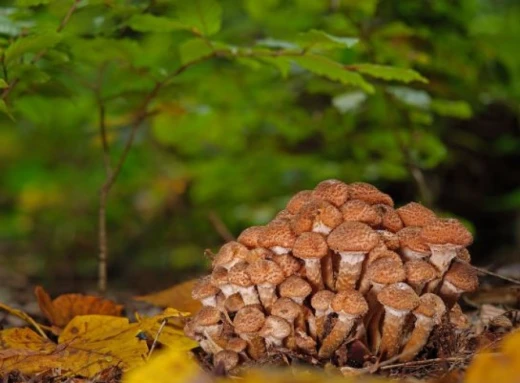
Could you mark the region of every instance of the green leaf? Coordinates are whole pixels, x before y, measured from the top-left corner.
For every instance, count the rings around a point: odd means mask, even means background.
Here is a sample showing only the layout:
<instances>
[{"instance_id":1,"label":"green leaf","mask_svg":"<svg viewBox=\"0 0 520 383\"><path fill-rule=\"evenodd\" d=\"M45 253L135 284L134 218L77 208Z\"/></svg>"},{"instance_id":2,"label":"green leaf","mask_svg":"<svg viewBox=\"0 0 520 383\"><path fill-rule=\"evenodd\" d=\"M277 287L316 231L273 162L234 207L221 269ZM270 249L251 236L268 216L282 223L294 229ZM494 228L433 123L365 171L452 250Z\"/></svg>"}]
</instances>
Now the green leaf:
<instances>
[{"instance_id":1,"label":"green leaf","mask_svg":"<svg viewBox=\"0 0 520 383\"><path fill-rule=\"evenodd\" d=\"M16 0L15 3L16 6L23 7L30 7L42 5L51 3L54 0Z\"/></svg>"},{"instance_id":2,"label":"green leaf","mask_svg":"<svg viewBox=\"0 0 520 383\"><path fill-rule=\"evenodd\" d=\"M374 89L372 85L365 81L365 79L359 74L345 69L343 65L339 63L322 56L314 55L304 55L306 56L294 57L293 59L297 64L313 73L347 85L351 85L359 87L366 91L368 93L373 93Z\"/></svg>"},{"instance_id":3,"label":"green leaf","mask_svg":"<svg viewBox=\"0 0 520 383\"><path fill-rule=\"evenodd\" d=\"M287 78L290 69L291 63L291 61L286 58L262 57L260 57L259 60L269 64L276 67L279 71L281 75L283 78Z\"/></svg>"},{"instance_id":4,"label":"green leaf","mask_svg":"<svg viewBox=\"0 0 520 383\"><path fill-rule=\"evenodd\" d=\"M431 103L431 109L438 114L442 116L453 117L463 119L469 119L472 115L472 110L470 106L467 102L463 101L455 101L435 99Z\"/></svg>"},{"instance_id":5,"label":"green leaf","mask_svg":"<svg viewBox=\"0 0 520 383\"><path fill-rule=\"evenodd\" d=\"M422 76L417 72L411 69L372 64L355 64L353 65L349 65L349 68L367 75L385 80L391 80L400 81L406 83L414 81L418 81L426 83L428 82L427 79Z\"/></svg>"},{"instance_id":6,"label":"green leaf","mask_svg":"<svg viewBox=\"0 0 520 383\"><path fill-rule=\"evenodd\" d=\"M168 32L189 28L186 25L176 20L165 17L148 14L140 14L132 16L128 22L128 24L133 30L141 32Z\"/></svg>"},{"instance_id":7,"label":"green leaf","mask_svg":"<svg viewBox=\"0 0 520 383\"><path fill-rule=\"evenodd\" d=\"M200 38L196 38L187 41L179 47L179 51L181 59L181 63L185 64L189 63L208 55L212 54L213 50L208 44L207 42Z\"/></svg>"},{"instance_id":8,"label":"green leaf","mask_svg":"<svg viewBox=\"0 0 520 383\"><path fill-rule=\"evenodd\" d=\"M2 113L6 115L12 120L14 121L14 119L7 106L5 102L5 101L0 99L0 113Z\"/></svg>"},{"instance_id":9,"label":"green leaf","mask_svg":"<svg viewBox=\"0 0 520 383\"><path fill-rule=\"evenodd\" d=\"M189 0L180 2L177 14L179 21L195 29L195 32L208 36L215 34L220 30L222 17L222 9L219 3L215 0Z\"/></svg>"},{"instance_id":10,"label":"green leaf","mask_svg":"<svg viewBox=\"0 0 520 383\"><path fill-rule=\"evenodd\" d=\"M55 46L61 39L61 35L53 31L34 35L32 35L20 38L8 47L5 52L5 65L9 65L27 53L35 53Z\"/></svg>"},{"instance_id":11,"label":"green leaf","mask_svg":"<svg viewBox=\"0 0 520 383\"><path fill-rule=\"evenodd\" d=\"M0 89L4 89L8 87L9 86L7 82L3 79L0 79Z\"/></svg>"},{"instance_id":12,"label":"green leaf","mask_svg":"<svg viewBox=\"0 0 520 383\"><path fill-rule=\"evenodd\" d=\"M304 33L300 33L296 41L303 47L310 48L310 47L315 48L331 49L338 48L351 48L359 42L359 39L350 37L339 37L331 35L319 30L311 30Z\"/></svg>"}]
</instances>

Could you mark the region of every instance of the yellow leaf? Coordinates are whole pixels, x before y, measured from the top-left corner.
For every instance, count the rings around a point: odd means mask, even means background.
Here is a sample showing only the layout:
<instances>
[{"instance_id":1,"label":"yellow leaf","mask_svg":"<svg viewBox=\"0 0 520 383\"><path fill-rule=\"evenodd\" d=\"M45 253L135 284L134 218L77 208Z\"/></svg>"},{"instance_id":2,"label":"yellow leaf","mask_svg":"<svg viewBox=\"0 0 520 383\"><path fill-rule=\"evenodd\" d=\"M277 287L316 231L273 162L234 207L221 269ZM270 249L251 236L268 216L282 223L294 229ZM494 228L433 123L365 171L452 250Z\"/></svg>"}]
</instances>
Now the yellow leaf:
<instances>
[{"instance_id":1,"label":"yellow leaf","mask_svg":"<svg viewBox=\"0 0 520 383\"><path fill-rule=\"evenodd\" d=\"M152 357L150 361L145 366L132 370L123 376L123 383L179 383L203 381L208 381L208 379L203 379L203 373L196 362L190 356L186 351L173 348L169 348L158 353Z\"/></svg>"},{"instance_id":2,"label":"yellow leaf","mask_svg":"<svg viewBox=\"0 0 520 383\"><path fill-rule=\"evenodd\" d=\"M486 383L490 382L503 383L516 383L520 382L520 330L506 336L502 344L500 352L496 353L481 353L476 356L467 371L466 380L467 383Z\"/></svg>"},{"instance_id":3,"label":"yellow leaf","mask_svg":"<svg viewBox=\"0 0 520 383\"><path fill-rule=\"evenodd\" d=\"M197 280L198 279L192 279L164 290L151 294L143 296L135 297L136 300L143 301L153 304L160 307L175 307L180 310L186 312L195 313L199 311L201 307L200 302L195 300L191 297L191 292Z\"/></svg>"}]
</instances>

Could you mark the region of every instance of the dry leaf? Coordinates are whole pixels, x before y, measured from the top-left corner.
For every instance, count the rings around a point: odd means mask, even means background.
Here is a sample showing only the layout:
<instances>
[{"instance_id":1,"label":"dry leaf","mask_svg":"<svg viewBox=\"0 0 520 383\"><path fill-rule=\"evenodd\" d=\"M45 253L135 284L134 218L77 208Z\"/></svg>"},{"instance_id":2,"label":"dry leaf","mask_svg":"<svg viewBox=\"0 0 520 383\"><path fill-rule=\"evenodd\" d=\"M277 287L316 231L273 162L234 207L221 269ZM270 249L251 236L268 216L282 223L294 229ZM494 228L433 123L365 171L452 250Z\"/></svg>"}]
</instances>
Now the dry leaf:
<instances>
[{"instance_id":1,"label":"dry leaf","mask_svg":"<svg viewBox=\"0 0 520 383\"><path fill-rule=\"evenodd\" d=\"M38 373L54 368L58 368L76 375L91 377L108 367L116 365L124 370L133 367L143 364L148 349L145 341L139 340L136 336L139 331L137 324L130 324L126 318L98 315L76 316L65 328L59 338L57 344L43 338L28 328L4 330L0 332L0 375L15 370L28 374Z\"/></svg>"},{"instance_id":2,"label":"dry leaf","mask_svg":"<svg viewBox=\"0 0 520 383\"><path fill-rule=\"evenodd\" d=\"M61 295L52 300L47 292L40 286L36 286L35 293L40 309L45 316L53 325L61 328L66 326L75 316L82 315L99 315L120 316L124 307L112 301L97 297L78 294L67 294Z\"/></svg>"},{"instance_id":3,"label":"dry leaf","mask_svg":"<svg viewBox=\"0 0 520 383\"><path fill-rule=\"evenodd\" d=\"M135 297L134 299L147 302L160 307L174 307L179 310L191 313L199 312L201 306L200 302L195 300L191 296L191 292L198 279L192 279L164 290L148 295Z\"/></svg>"}]
</instances>

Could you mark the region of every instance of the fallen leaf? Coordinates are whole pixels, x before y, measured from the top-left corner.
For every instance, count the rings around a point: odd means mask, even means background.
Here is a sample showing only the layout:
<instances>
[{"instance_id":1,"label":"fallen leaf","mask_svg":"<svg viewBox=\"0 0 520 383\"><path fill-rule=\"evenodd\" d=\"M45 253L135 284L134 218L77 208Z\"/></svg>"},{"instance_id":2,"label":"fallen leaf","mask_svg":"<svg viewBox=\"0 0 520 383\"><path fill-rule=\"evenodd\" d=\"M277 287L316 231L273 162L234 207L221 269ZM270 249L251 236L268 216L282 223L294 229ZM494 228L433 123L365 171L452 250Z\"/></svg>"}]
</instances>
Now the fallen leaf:
<instances>
[{"instance_id":1,"label":"fallen leaf","mask_svg":"<svg viewBox=\"0 0 520 383\"><path fill-rule=\"evenodd\" d=\"M47 292L40 286L35 287L35 293L40 309L47 319L55 326L62 328L66 326L74 317L81 315L97 315L120 316L124 307L112 301L98 297L79 294L67 294L61 295L52 300Z\"/></svg>"},{"instance_id":2,"label":"fallen leaf","mask_svg":"<svg viewBox=\"0 0 520 383\"><path fill-rule=\"evenodd\" d=\"M174 307L182 311L193 313L198 312L202 306L199 301L194 300L191 296L192 289L197 281L197 279L192 279L185 282L173 286L169 288L149 295L140 296L133 298L139 301L144 301L160 307Z\"/></svg>"}]
</instances>

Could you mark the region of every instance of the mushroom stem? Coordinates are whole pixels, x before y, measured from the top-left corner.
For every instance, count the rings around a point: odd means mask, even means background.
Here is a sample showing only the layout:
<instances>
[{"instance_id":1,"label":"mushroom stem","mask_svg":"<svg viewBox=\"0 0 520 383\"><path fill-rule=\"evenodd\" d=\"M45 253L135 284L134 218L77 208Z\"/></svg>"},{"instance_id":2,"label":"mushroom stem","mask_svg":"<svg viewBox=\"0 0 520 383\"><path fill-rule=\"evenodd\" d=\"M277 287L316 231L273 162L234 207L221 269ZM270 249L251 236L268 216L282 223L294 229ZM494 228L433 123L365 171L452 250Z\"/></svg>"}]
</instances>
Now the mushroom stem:
<instances>
[{"instance_id":1,"label":"mushroom stem","mask_svg":"<svg viewBox=\"0 0 520 383\"><path fill-rule=\"evenodd\" d=\"M435 324L434 319L423 315L416 315L416 319L415 326L412 332L410 337L405 345L403 350L401 354L400 361L405 362L411 361L420 351L425 345Z\"/></svg>"},{"instance_id":2,"label":"mushroom stem","mask_svg":"<svg viewBox=\"0 0 520 383\"><path fill-rule=\"evenodd\" d=\"M257 285L258 293L263 306L268 312L276 300L277 298L275 291L276 289L276 286L270 283L267 283L263 284Z\"/></svg>"},{"instance_id":3,"label":"mushroom stem","mask_svg":"<svg viewBox=\"0 0 520 383\"><path fill-rule=\"evenodd\" d=\"M336 349L341 345L352 329L356 318L356 316L340 313L337 321L331 331L324 340L319 350L318 356L321 358L330 358Z\"/></svg>"},{"instance_id":4,"label":"mushroom stem","mask_svg":"<svg viewBox=\"0 0 520 383\"><path fill-rule=\"evenodd\" d=\"M403 329L407 315L409 311L397 310L385 306L385 310L382 333L380 348L380 354L386 359L393 357L399 352L401 336L401 333Z\"/></svg>"},{"instance_id":5,"label":"mushroom stem","mask_svg":"<svg viewBox=\"0 0 520 383\"><path fill-rule=\"evenodd\" d=\"M438 294L442 299L448 309L451 309L457 302L464 290L458 288L448 281L444 280L441 286Z\"/></svg>"},{"instance_id":6,"label":"mushroom stem","mask_svg":"<svg viewBox=\"0 0 520 383\"><path fill-rule=\"evenodd\" d=\"M304 260L306 277L309 282L315 291L319 291L324 289L324 285L322 276L321 265L321 260L318 258L308 258Z\"/></svg>"},{"instance_id":7,"label":"mushroom stem","mask_svg":"<svg viewBox=\"0 0 520 383\"><path fill-rule=\"evenodd\" d=\"M334 277L333 260L333 256L331 252L329 252L326 256L322 258L321 263L322 272L324 283L327 289L333 290L335 286L334 285Z\"/></svg>"},{"instance_id":8,"label":"mushroom stem","mask_svg":"<svg viewBox=\"0 0 520 383\"><path fill-rule=\"evenodd\" d=\"M241 286L236 286L237 289L240 294L241 295L245 305L252 305L259 304L260 302L254 286L243 287Z\"/></svg>"},{"instance_id":9,"label":"mushroom stem","mask_svg":"<svg viewBox=\"0 0 520 383\"><path fill-rule=\"evenodd\" d=\"M355 288L358 280L361 274L363 261L365 257L365 252L340 252L341 260L340 258L339 273L336 282L336 291L342 291L351 288Z\"/></svg>"}]
</instances>

